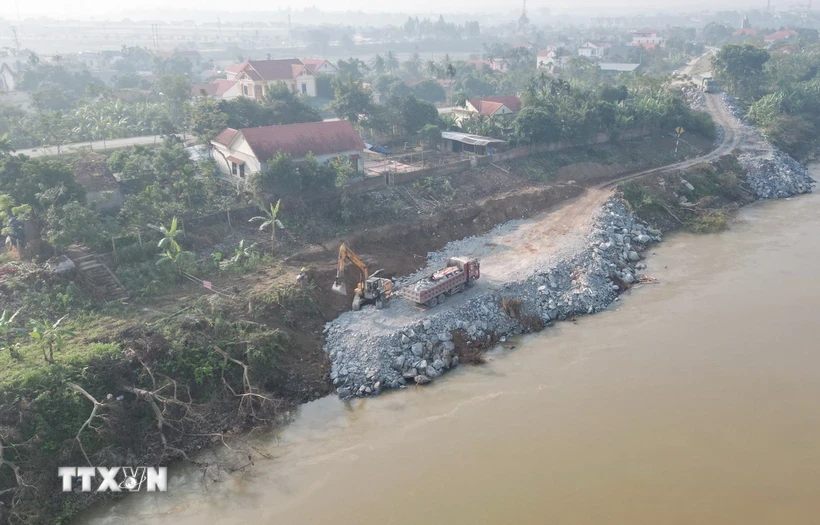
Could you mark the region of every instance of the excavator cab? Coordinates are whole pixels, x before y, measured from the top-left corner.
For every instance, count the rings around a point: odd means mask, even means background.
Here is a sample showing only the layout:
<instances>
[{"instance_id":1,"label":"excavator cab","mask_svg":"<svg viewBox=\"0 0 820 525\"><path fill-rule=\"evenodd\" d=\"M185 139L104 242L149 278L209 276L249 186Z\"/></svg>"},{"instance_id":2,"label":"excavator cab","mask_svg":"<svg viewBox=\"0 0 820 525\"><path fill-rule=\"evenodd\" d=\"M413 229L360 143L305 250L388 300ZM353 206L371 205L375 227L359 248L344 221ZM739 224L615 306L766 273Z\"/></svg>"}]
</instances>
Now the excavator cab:
<instances>
[{"instance_id":1,"label":"excavator cab","mask_svg":"<svg viewBox=\"0 0 820 525\"><path fill-rule=\"evenodd\" d=\"M353 311L358 311L365 304L375 304L379 309L383 307L384 303L392 294L392 283L390 279L377 277L382 270L375 271L371 276L366 265L359 256L343 243L340 247L338 259L338 267L335 281L332 287L332 291L340 295L347 296L347 292L345 280L345 269L346 263L349 259L360 270L361 278L354 292L352 307Z\"/></svg>"}]
</instances>

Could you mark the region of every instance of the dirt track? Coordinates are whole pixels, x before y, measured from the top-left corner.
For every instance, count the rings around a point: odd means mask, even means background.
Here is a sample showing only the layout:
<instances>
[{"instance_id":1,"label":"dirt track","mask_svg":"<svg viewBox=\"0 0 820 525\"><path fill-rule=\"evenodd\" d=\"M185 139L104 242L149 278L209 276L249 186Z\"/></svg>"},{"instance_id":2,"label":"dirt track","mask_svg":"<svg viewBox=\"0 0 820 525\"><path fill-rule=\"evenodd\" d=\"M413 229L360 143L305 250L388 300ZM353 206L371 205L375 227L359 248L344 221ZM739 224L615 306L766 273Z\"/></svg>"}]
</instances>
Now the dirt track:
<instances>
[{"instance_id":1,"label":"dirt track","mask_svg":"<svg viewBox=\"0 0 820 525\"><path fill-rule=\"evenodd\" d=\"M745 138L741 127L721 102L719 95L706 95L707 108L722 130L722 140L714 150L695 158L662 167L641 171L586 189L583 194L525 220L510 222L499 226L487 234L455 241L442 250L452 255L474 256L481 260L481 279L474 287L452 297L438 309L458 306L474 296L499 287L513 279L523 277L533 269L582 247L590 228L593 213L610 195L620 183L667 171L685 169L697 164L714 160L736 149ZM430 315L426 310L402 298L395 298L385 310L367 309L362 312L343 314L348 322L365 323L372 332L389 332ZM434 260L415 276L434 270L442 264L442 260Z\"/></svg>"}]
</instances>

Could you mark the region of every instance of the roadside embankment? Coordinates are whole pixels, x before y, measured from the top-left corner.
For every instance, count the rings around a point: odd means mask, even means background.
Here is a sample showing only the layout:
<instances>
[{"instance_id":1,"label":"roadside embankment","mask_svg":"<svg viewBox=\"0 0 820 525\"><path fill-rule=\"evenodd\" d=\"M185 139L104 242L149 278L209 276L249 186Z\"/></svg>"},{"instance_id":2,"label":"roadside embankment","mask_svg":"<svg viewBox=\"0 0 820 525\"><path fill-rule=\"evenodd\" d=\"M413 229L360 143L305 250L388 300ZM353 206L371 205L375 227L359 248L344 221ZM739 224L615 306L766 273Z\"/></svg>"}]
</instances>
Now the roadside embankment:
<instances>
[{"instance_id":1,"label":"roadside embankment","mask_svg":"<svg viewBox=\"0 0 820 525\"><path fill-rule=\"evenodd\" d=\"M590 190L587 194L551 213L526 221L514 221L498 226L487 234L451 242L439 251L428 254L428 267L396 282L399 289L443 266L443 262L451 256L474 256L482 260L482 277L475 286L428 310L395 297L384 310L369 309L346 313L325 326L325 349L331 360L331 379L341 397L377 394L387 388L401 388L411 383L426 384L457 365L470 349L486 347L513 335L539 330L551 322L600 311L616 300L619 294L640 278L645 265L642 254L649 244L662 240L662 231L639 218L634 203L645 201L626 198L600 190ZM638 189L655 184L676 207L696 212L699 206L708 213L695 217L702 220L713 209L742 205L757 199L786 197L812 191L813 181L804 167L768 143L756 131L731 115L726 114L723 133L737 141L740 135L738 158L730 156L675 172L658 173L629 183ZM688 225L660 200L656 206L683 226ZM731 100L723 103L732 111Z\"/></svg>"}]
</instances>

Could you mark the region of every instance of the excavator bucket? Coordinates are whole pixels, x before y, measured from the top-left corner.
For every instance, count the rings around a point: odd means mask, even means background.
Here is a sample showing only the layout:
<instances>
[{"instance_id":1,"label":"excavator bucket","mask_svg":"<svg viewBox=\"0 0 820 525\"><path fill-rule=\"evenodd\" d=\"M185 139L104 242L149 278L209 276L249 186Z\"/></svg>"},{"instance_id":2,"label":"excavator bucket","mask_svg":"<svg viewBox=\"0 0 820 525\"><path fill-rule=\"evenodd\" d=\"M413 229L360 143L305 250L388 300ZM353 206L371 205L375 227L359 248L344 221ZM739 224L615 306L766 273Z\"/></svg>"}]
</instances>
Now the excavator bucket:
<instances>
[{"instance_id":1,"label":"excavator bucket","mask_svg":"<svg viewBox=\"0 0 820 525\"><path fill-rule=\"evenodd\" d=\"M345 296L347 295L345 282L341 280L336 280L332 286L332 291L340 295Z\"/></svg>"}]
</instances>

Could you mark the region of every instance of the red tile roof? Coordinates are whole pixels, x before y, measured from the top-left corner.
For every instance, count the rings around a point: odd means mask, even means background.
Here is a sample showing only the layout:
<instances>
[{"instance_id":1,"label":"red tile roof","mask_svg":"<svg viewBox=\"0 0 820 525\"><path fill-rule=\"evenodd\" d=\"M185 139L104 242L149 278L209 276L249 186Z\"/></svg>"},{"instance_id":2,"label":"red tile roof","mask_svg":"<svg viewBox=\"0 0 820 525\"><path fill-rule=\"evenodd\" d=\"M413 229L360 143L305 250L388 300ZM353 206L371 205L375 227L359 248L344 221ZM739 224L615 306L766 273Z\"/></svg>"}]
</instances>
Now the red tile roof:
<instances>
[{"instance_id":1,"label":"red tile roof","mask_svg":"<svg viewBox=\"0 0 820 525\"><path fill-rule=\"evenodd\" d=\"M223 145L231 140L236 133L241 133L257 158L263 162L272 159L278 152L282 152L296 159L301 159L312 153L317 156L339 154L349 151L359 151L365 149L365 145L348 120L329 121L271 126L233 130L229 128L222 132L214 141Z\"/></svg>"},{"instance_id":2,"label":"red tile roof","mask_svg":"<svg viewBox=\"0 0 820 525\"><path fill-rule=\"evenodd\" d=\"M237 73L243 69L247 66L247 61L237 64L232 64L224 69L228 72L232 72Z\"/></svg>"},{"instance_id":3,"label":"red tile roof","mask_svg":"<svg viewBox=\"0 0 820 525\"><path fill-rule=\"evenodd\" d=\"M474 98L469 100L470 104L481 114L490 116L500 109L502 105L507 107L514 112L520 111L521 107L521 100L516 96L493 96L495 97Z\"/></svg>"},{"instance_id":4,"label":"red tile roof","mask_svg":"<svg viewBox=\"0 0 820 525\"><path fill-rule=\"evenodd\" d=\"M765 36L764 39L767 41L772 41L783 40L797 35L798 33L793 30L782 30Z\"/></svg>"},{"instance_id":5,"label":"red tile roof","mask_svg":"<svg viewBox=\"0 0 820 525\"><path fill-rule=\"evenodd\" d=\"M240 131L232 128L226 128L217 136L213 140L213 142L227 146L236 136Z\"/></svg>"},{"instance_id":6,"label":"red tile roof","mask_svg":"<svg viewBox=\"0 0 820 525\"><path fill-rule=\"evenodd\" d=\"M257 61L251 60L247 61L249 66L245 71L247 72L252 70L259 74L260 80L273 81L291 79L296 76L295 66L299 66L300 71L303 65L299 59L290 59L264 60Z\"/></svg>"},{"instance_id":7,"label":"red tile roof","mask_svg":"<svg viewBox=\"0 0 820 525\"><path fill-rule=\"evenodd\" d=\"M191 87L191 92L193 96L200 96L204 90L207 96L215 96L218 85L215 83L208 83L206 84L193 84Z\"/></svg>"},{"instance_id":8,"label":"red tile roof","mask_svg":"<svg viewBox=\"0 0 820 525\"><path fill-rule=\"evenodd\" d=\"M216 79L212 82L207 84L196 84L192 85L192 92L193 96L201 96L201 90L204 90L207 96L221 96L238 83L236 80Z\"/></svg>"},{"instance_id":9,"label":"red tile roof","mask_svg":"<svg viewBox=\"0 0 820 525\"><path fill-rule=\"evenodd\" d=\"M326 59L320 58L304 58L300 60L310 72L315 74L322 65L326 63L330 64L332 66Z\"/></svg>"}]
</instances>

